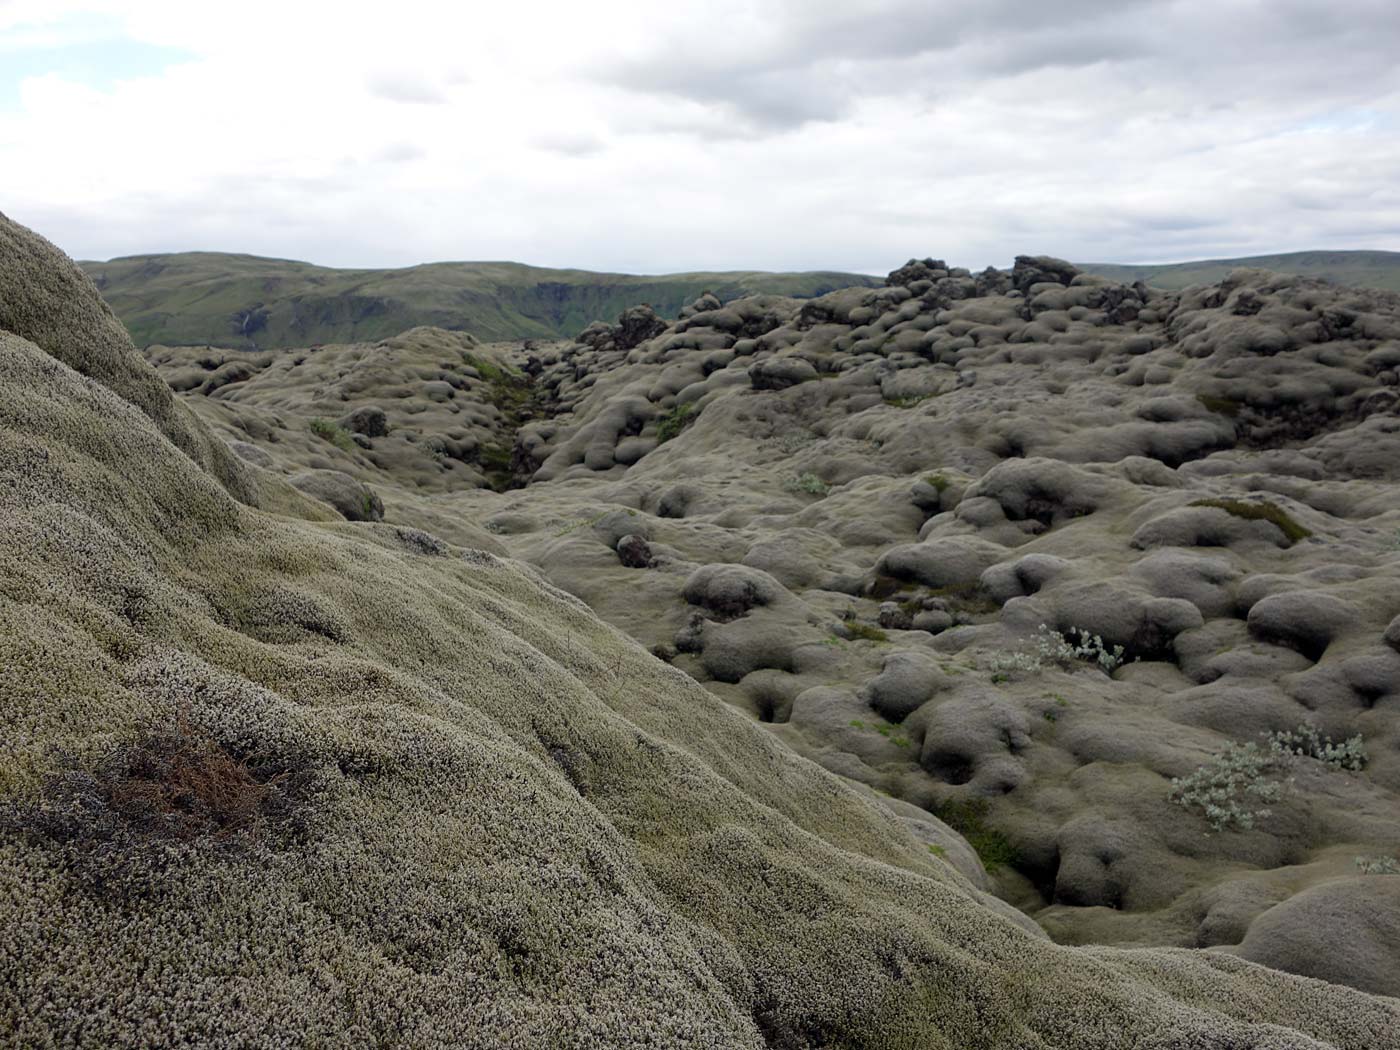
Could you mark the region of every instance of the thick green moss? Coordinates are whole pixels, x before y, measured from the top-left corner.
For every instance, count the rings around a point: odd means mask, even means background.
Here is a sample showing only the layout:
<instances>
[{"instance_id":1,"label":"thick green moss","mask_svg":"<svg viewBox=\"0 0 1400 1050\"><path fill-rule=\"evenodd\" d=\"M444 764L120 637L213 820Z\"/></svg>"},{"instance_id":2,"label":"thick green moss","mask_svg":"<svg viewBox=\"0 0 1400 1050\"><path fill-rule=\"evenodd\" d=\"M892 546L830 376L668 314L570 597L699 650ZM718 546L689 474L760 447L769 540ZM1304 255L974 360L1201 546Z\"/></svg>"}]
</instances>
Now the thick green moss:
<instances>
[{"instance_id":1,"label":"thick green moss","mask_svg":"<svg viewBox=\"0 0 1400 1050\"><path fill-rule=\"evenodd\" d=\"M922 395L918 395L890 398L888 397L884 398L885 403L894 407L901 408L912 408L925 401L939 395L933 394L926 394Z\"/></svg>"},{"instance_id":2,"label":"thick green moss","mask_svg":"<svg viewBox=\"0 0 1400 1050\"><path fill-rule=\"evenodd\" d=\"M1004 833L986 823L987 803L981 799L962 800L950 800L933 808L934 815L962 834L978 855L985 869L990 873L1016 862L1016 850Z\"/></svg>"},{"instance_id":3,"label":"thick green moss","mask_svg":"<svg viewBox=\"0 0 1400 1050\"><path fill-rule=\"evenodd\" d=\"M789 479L785 483L785 487L788 491L804 493L809 495L824 496L830 492L830 486L814 473L807 472Z\"/></svg>"},{"instance_id":4,"label":"thick green moss","mask_svg":"<svg viewBox=\"0 0 1400 1050\"><path fill-rule=\"evenodd\" d=\"M876 642L888 642L888 636L885 631L875 626L852 621L843 623L844 630L853 639L864 640Z\"/></svg>"},{"instance_id":5,"label":"thick green moss","mask_svg":"<svg viewBox=\"0 0 1400 1050\"><path fill-rule=\"evenodd\" d=\"M693 423L699 414L694 404L678 405L658 418L657 437L659 443L665 443L673 439Z\"/></svg>"},{"instance_id":6,"label":"thick green moss","mask_svg":"<svg viewBox=\"0 0 1400 1050\"><path fill-rule=\"evenodd\" d=\"M320 418L311 419L309 427L313 433L344 451L352 452L355 446L348 431L333 422Z\"/></svg>"},{"instance_id":7,"label":"thick green moss","mask_svg":"<svg viewBox=\"0 0 1400 1050\"><path fill-rule=\"evenodd\" d=\"M1212 499L1195 500L1190 506L1199 507L1212 507L1224 510L1234 516L1249 520L1261 520L1269 522L1279 528L1291 544L1312 536L1312 532L1301 525L1275 504L1266 500L1255 502L1232 499Z\"/></svg>"},{"instance_id":8,"label":"thick green moss","mask_svg":"<svg viewBox=\"0 0 1400 1050\"><path fill-rule=\"evenodd\" d=\"M484 380L493 384L513 382L519 378L516 374L488 359L474 354L464 354L465 362L477 371Z\"/></svg>"},{"instance_id":9,"label":"thick green moss","mask_svg":"<svg viewBox=\"0 0 1400 1050\"><path fill-rule=\"evenodd\" d=\"M1237 417L1242 407L1240 402L1231 399L1199 394L1196 399L1206 408L1212 412L1230 417Z\"/></svg>"}]
</instances>

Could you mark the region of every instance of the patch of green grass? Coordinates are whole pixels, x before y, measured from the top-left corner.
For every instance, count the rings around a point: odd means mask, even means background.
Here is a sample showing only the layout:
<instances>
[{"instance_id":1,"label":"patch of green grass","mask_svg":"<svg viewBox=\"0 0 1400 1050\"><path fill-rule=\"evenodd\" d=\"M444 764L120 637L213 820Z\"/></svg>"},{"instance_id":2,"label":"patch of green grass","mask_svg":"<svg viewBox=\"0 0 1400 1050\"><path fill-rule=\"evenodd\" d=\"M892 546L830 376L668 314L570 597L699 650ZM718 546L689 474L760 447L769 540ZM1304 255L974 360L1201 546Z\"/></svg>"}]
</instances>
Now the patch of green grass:
<instances>
[{"instance_id":1,"label":"patch of green grass","mask_svg":"<svg viewBox=\"0 0 1400 1050\"><path fill-rule=\"evenodd\" d=\"M897 747L906 748L910 747L912 742L901 730L898 726L885 723L874 725L869 725L860 719L852 719L849 724L853 728L860 730L872 730L888 740Z\"/></svg>"},{"instance_id":2,"label":"patch of green grass","mask_svg":"<svg viewBox=\"0 0 1400 1050\"><path fill-rule=\"evenodd\" d=\"M678 405L659 417L657 428L657 435L658 443L664 444L676 437L694 422L699 414L693 402L682 405Z\"/></svg>"},{"instance_id":3,"label":"patch of green grass","mask_svg":"<svg viewBox=\"0 0 1400 1050\"><path fill-rule=\"evenodd\" d=\"M1280 529L1290 545L1313 535L1311 531L1307 529L1293 519L1281 508L1266 499L1255 502L1232 499L1203 499L1192 502L1189 506L1198 507L1210 507L1224 510L1234 516L1248 520L1261 520L1269 522Z\"/></svg>"},{"instance_id":4,"label":"patch of green grass","mask_svg":"<svg viewBox=\"0 0 1400 1050\"><path fill-rule=\"evenodd\" d=\"M950 487L951 483L949 479L940 473L924 476L922 480L941 494Z\"/></svg>"},{"instance_id":5,"label":"patch of green grass","mask_svg":"<svg viewBox=\"0 0 1400 1050\"><path fill-rule=\"evenodd\" d=\"M475 369L483 380L493 384L510 383L519 378L515 373L488 359L474 354L464 353L463 358L466 364Z\"/></svg>"},{"instance_id":6,"label":"patch of green grass","mask_svg":"<svg viewBox=\"0 0 1400 1050\"><path fill-rule=\"evenodd\" d=\"M337 424L323 418L313 418L309 424L310 430L316 435L346 452L353 452L356 447L348 431Z\"/></svg>"},{"instance_id":7,"label":"patch of green grass","mask_svg":"<svg viewBox=\"0 0 1400 1050\"><path fill-rule=\"evenodd\" d=\"M960 611L972 615L989 615L999 611L1001 606L981 588L979 583L973 582L928 589L927 596L946 598L956 611Z\"/></svg>"},{"instance_id":8,"label":"patch of green grass","mask_svg":"<svg viewBox=\"0 0 1400 1050\"><path fill-rule=\"evenodd\" d=\"M1013 865L1016 860L1016 851L1005 834L987 824L986 817L988 805L984 799L953 799L936 806L932 811L935 816L963 835L978 855L984 867L990 874L1003 867Z\"/></svg>"},{"instance_id":9,"label":"patch of green grass","mask_svg":"<svg viewBox=\"0 0 1400 1050\"><path fill-rule=\"evenodd\" d=\"M591 527L597 524L613 513L613 510L606 510L590 518L582 518L569 521L554 533L560 537L565 536L583 527ZM637 511L628 507L626 514L631 517L636 517Z\"/></svg>"},{"instance_id":10,"label":"patch of green grass","mask_svg":"<svg viewBox=\"0 0 1400 1050\"><path fill-rule=\"evenodd\" d=\"M500 381L489 381L488 400L500 410L508 419L518 423L523 410L528 406L531 396L531 385L525 380L503 372Z\"/></svg>"},{"instance_id":11,"label":"patch of green grass","mask_svg":"<svg viewBox=\"0 0 1400 1050\"><path fill-rule=\"evenodd\" d=\"M788 491L799 492L819 496L826 496L830 491L830 486L814 473L806 472L787 481L784 486Z\"/></svg>"},{"instance_id":12,"label":"patch of green grass","mask_svg":"<svg viewBox=\"0 0 1400 1050\"><path fill-rule=\"evenodd\" d=\"M910 744L909 738L900 732L898 725L876 725L875 730L880 735L898 748L907 748Z\"/></svg>"},{"instance_id":13,"label":"patch of green grass","mask_svg":"<svg viewBox=\"0 0 1400 1050\"><path fill-rule=\"evenodd\" d=\"M945 847L937 844L927 844L928 852L941 859L946 859L947 851Z\"/></svg>"},{"instance_id":14,"label":"patch of green grass","mask_svg":"<svg viewBox=\"0 0 1400 1050\"><path fill-rule=\"evenodd\" d=\"M492 469L508 469L510 462L510 451L499 445L488 445L481 448L480 457L482 465Z\"/></svg>"},{"instance_id":15,"label":"patch of green grass","mask_svg":"<svg viewBox=\"0 0 1400 1050\"><path fill-rule=\"evenodd\" d=\"M512 448L514 435L524 420L531 418L536 394L530 378L485 358L465 352L461 355L464 362L474 368L487 384L485 397L501 414L495 426L496 440L482 447L477 457L490 487L500 493L519 486L522 480L517 474Z\"/></svg>"},{"instance_id":16,"label":"patch of green grass","mask_svg":"<svg viewBox=\"0 0 1400 1050\"><path fill-rule=\"evenodd\" d=\"M936 394L926 394L922 395L917 395L893 398L887 397L883 399L885 403L894 407L907 409L914 407L923 402L937 396Z\"/></svg>"},{"instance_id":17,"label":"patch of green grass","mask_svg":"<svg viewBox=\"0 0 1400 1050\"><path fill-rule=\"evenodd\" d=\"M846 621L842 624L847 633L854 639L876 642L885 642L889 640L886 632L878 627L853 621Z\"/></svg>"},{"instance_id":18,"label":"patch of green grass","mask_svg":"<svg viewBox=\"0 0 1400 1050\"><path fill-rule=\"evenodd\" d=\"M1238 416L1242 406L1240 402L1230 399L1198 394L1196 399L1209 411L1232 418Z\"/></svg>"}]
</instances>

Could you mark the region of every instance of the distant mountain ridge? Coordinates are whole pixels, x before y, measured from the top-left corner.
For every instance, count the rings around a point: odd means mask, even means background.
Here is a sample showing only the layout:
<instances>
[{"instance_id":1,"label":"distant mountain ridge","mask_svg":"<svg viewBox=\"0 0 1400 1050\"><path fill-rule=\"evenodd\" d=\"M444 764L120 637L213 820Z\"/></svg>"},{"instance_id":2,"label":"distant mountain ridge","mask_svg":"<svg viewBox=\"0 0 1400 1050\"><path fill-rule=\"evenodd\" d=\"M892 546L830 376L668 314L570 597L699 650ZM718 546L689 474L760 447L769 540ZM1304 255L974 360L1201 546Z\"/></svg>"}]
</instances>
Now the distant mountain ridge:
<instances>
[{"instance_id":1,"label":"distant mountain ridge","mask_svg":"<svg viewBox=\"0 0 1400 1050\"><path fill-rule=\"evenodd\" d=\"M1237 267L1256 268L1327 279L1344 286L1358 286L1400 291L1400 251L1307 251L1226 259L1214 259L1150 265L1099 263L1076 263L1081 270L1128 282L1140 280L1147 284L1170 290L1177 290L1193 285L1217 282Z\"/></svg>"},{"instance_id":2,"label":"distant mountain ridge","mask_svg":"<svg viewBox=\"0 0 1400 1050\"><path fill-rule=\"evenodd\" d=\"M571 337L595 320L613 320L627 307L646 301L663 317L674 318L684 304L707 290L726 300L756 293L812 297L843 287L882 285L880 277L835 271L776 273L757 271L703 272L645 276L535 267L511 262L438 262L397 269L337 269L296 261L230 253L191 252L142 255L79 264L89 273L139 346L158 344L267 349L387 338L420 324L465 331L487 341ZM1151 265L1100 263L1076 263L1082 270L1128 282L1139 281L1170 290L1217 281L1242 266L1324 278L1343 284L1400 291L1400 251L1307 251L1284 254Z\"/></svg>"},{"instance_id":3,"label":"distant mountain ridge","mask_svg":"<svg viewBox=\"0 0 1400 1050\"><path fill-rule=\"evenodd\" d=\"M211 252L126 256L106 262L80 262L139 345L207 345L263 349L381 339L422 324L468 332L485 341L571 337L595 320L614 320L627 307L646 301L662 316L674 318L682 306L707 290L726 300L756 293L810 297L848 286L878 286L881 278L853 273L704 272L643 276L543 268L508 262L439 262L398 269L335 269L296 261Z\"/></svg>"}]
</instances>

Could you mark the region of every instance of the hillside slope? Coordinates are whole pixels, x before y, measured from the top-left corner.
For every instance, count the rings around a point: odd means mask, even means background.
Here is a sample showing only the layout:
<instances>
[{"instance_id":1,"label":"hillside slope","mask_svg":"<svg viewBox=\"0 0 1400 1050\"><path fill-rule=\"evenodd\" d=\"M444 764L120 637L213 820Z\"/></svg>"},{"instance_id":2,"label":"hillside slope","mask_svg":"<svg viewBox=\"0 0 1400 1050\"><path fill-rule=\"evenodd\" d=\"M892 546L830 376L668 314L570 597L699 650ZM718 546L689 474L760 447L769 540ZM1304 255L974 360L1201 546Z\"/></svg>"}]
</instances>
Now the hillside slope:
<instances>
[{"instance_id":1,"label":"hillside slope","mask_svg":"<svg viewBox=\"0 0 1400 1050\"><path fill-rule=\"evenodd\" d=\"M540 268L513 263L435 263L400 269L335 269L299 262L233 254L199 252L125 257L104 262L81 262L140 347L156 344L268 349L383 339L422 324L469 333L484 341L573 337L589 323L613 318L635 303L650 303L662 317L673 318L682 305L708 289L724 301L756 293L810 298L847 286L877 287L879 280L865 275L831 272L796 273L730 272L638 276ZM1159 265L1083 264L1081 269L1128 283L1138 280L1170 290L1222 280L1233 268L1251 267L1324 278L1345 285L1400 290L1400 252L1301 252L1292 254Z\"/></svg>"},{"instance_id":2,"label":"hillside slope","mask_svg":"<svg viewBox=\"0 0 1400 1050\"><path fill-rule=\"evenodd\" d=\"M1292 253L1150 265L1095 263L1078 264L1082 270L1126 283L1139 281L1168 290L1180 290L1192 285L1218 283L1234 269L1253 268L1328 280L1347 287L1364 287L1400 291L1400 252L1382 251L1303 251Z\"/></svg>"},{"instance_id":3,"label":"hillside slope","mask_svg":"<svg viewBox=\"0 0 1400 1050\"><path fill-rule=\"evenodd\" d=\"M878 279L853 274L732 272L637 276L539 268L508 262L443 262L398 269L334 269L305 263L243 255L198 252L125 257L105 262L82 263L139 347L158 343L264 349L385 338L421 324L462 331L487 340L571 337L594 320L611 319L636 302L649 302L661 315L673 317L682 304L708 289L725 298L762 293L811 296L854 284L879 284Z\"/></svg>"},{"instance_id":4,"label":"hillside slope","mask_svg":"<svg viewBox=\"0 0 1400 1050\"><path fill-rule=\"evenodd\" d=\"M1400 1002L1270 971L1221 954L1059 948L1002 918L880 802L801 758L520 565L398 525L301 521L255 509L171 443L154 421L99 377L136 364L132 347L109 344L78 371L38 345L74 271L58 252L0 217L0 229L28 249L6 257L0 340L0 636L0 957L0 1028L19 1046L130 1047L203 1046L1068 1048L1230 1046L1293 1050L1378 1048L1400 1036ZM90 286L77 313L103 317Z\"/></svg>"}]
</instances>

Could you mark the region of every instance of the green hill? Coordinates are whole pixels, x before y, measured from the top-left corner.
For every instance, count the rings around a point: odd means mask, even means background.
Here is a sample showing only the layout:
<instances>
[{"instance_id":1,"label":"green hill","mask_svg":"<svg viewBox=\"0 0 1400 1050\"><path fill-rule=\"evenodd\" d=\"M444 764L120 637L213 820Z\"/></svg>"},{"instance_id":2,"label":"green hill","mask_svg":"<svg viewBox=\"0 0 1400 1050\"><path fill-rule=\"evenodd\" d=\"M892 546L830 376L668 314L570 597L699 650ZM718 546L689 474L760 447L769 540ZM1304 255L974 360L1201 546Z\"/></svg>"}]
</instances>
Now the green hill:
<instances>
[{"instance_id":1,"label":"green hill","mask_svg":"<svg viewBox=\"0 0 1400 1050\"><path fill-rule=\"evenodd\" d=\"M1176 290L1193 285L1217 282L1238 267L1260 268L1285 273L1324 278L1345 286L1360 286L1400 291L1400 252L1380 251L1305 251L1283 254L1151 265L1093 263L1077 263L1080 268L1089 272L1129 282L1137 280L1163 289Z\"/></svg>"},{"instance_id":2,"label":"green hill","mask_svg":"<svg viewBox=\"0 0 1400 1050\"><path fill-rule=\"evenodd\" d=\"M240 254L195 252L122 257L104 262L81 262L140 347L154 344L273 348L386 338L421 324L466 331L486 341L570 337L594 320L613 320L629 306L646 301L664 317L674 317L684 303L708 289L724 299L762 293L809 297L850 285L875 286L883 283L875 276L838 272L776 273L741 271L642 276L534 267L510 262L442 262L397 269L340 269ZM1326 278L1347 285L1400 290L1400 252L1365 251L1313 252L1152 265L1093 263L1077 265L1091 273L1173 289L1220 280L1234 268L1246 266Z\"/></svg>"},{"instance_id":3,"label":"green hill","mask_svg":"<svg viewBox=\"0 0 1400 1050\"><path fill-rule=\"evenodd\" d=\"M809 297L851 285L879 285L878 277L834 272L789 273L731 272L639 276L541 268L506 262L442 262L397 269L334 269L300 262L226 253L194 252L123 257L105 262L81 262L140 347L153 344L270 348L380 339L422 324L469 332L484 340L570 337L594 320L614 320L626 307L646 301L663 316L674 317L682 305L708 289L724 299L762 293Z\"/></svg>"}]
</instances>

